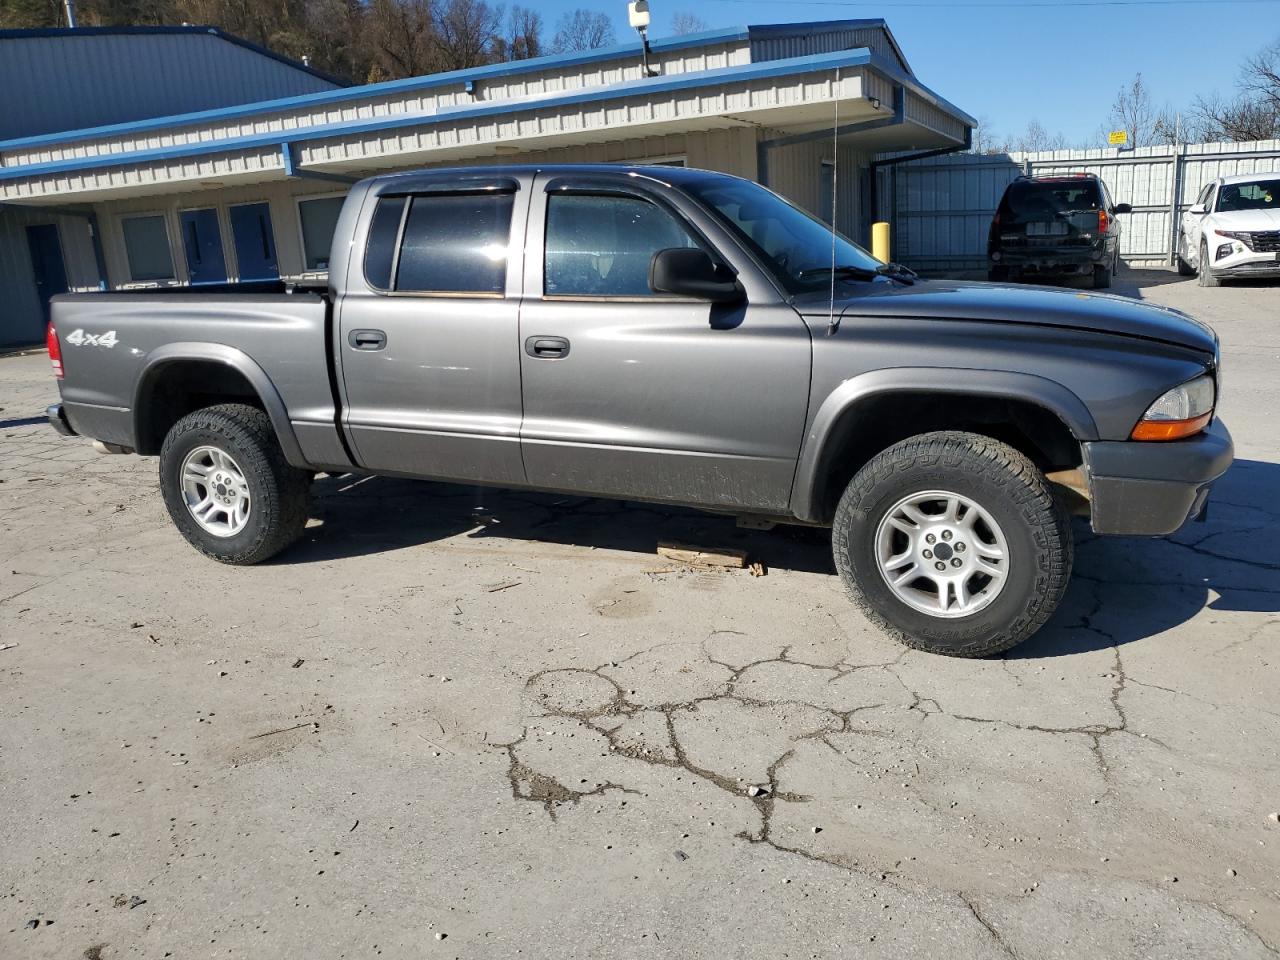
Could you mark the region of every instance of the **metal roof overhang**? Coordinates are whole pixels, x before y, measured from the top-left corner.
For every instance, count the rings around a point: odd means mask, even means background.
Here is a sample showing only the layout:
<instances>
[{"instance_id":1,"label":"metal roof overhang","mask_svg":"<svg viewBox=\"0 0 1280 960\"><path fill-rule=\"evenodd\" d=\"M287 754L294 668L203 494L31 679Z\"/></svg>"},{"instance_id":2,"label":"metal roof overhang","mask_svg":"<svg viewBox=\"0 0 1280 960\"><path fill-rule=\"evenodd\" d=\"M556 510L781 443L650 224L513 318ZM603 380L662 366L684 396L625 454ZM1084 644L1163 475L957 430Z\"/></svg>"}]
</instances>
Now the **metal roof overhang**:
<instances>
[{"instance_id":1,"label":"metal roof overhang","mask_svg":"<svg viewBox=\"0 0 1280 960\"><path fill-rule=\"evenodd\" d=\"M278 180L304 172L349 174L420 165L501 157L509 153L745 125L796 134L830 127L834 116L841 124L892 118L894 92L901 89L925 110L908 112L898 123L857 134L871 152L949 146L963 139L920 118L932 109L962 127L974 121L865 48L637 80L527 99L444 109L431 114L389 116L267 132L243 137L0 168L0 201L41 205L57 200L95 201Z\"/></svg>"}]
</instances>

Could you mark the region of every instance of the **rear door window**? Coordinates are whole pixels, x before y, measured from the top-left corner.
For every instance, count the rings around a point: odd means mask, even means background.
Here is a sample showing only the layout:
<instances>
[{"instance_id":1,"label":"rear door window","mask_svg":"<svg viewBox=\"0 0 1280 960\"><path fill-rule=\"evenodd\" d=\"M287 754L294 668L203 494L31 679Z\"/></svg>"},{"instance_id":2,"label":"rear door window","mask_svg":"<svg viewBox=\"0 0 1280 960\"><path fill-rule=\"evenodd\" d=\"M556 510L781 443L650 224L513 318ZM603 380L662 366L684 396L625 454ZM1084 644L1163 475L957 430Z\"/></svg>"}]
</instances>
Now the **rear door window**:
<instances>
[{"instance_id":1,"label":"rear door window","mask_svg":"<svg viewBox=\"0 0 1280 960\"><path fill-rule=\"evenodd\" d=\"M372 220L364 258L365 276L371 286L379 290L409 293L501 296L505 289L511 222L514 196L508 192L432 194L380 198Z\"/></svg>"}]
</instances>

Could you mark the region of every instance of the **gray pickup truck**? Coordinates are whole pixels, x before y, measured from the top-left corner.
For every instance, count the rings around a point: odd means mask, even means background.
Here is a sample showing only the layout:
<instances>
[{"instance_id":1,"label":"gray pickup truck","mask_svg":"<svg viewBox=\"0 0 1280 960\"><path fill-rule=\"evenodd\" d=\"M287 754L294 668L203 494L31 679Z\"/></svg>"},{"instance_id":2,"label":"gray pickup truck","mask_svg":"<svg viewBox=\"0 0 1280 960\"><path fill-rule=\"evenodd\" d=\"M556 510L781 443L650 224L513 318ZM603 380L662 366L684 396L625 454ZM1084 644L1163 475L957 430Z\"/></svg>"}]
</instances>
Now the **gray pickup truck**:
<instances>
[{"instance_id":1,"label":"gray pickup truck","mask_svg":"<svg viewBox=\"0 0 1280 960\"><path fill-rule=\"evenodd\" d=\"M160 485L173 522L194 547L223 562L250 565L280 552L302 534L315 473L367 472L681 504L753 519L831 527L835 565L853 598L876 623L907 645L953 656L979 656L1008 649L1044 625L1066 590L1074 554L1069 513L1087 515L1096 534L1166 535L1204 510L1212 482L1232 463L1232 440L1215 415L1220 351L1213 331L1181 313L1104 294L922 279L870 254L758 184L718 173L666 167L525 166L441 170L375 177L353 187L337 225L326 289L240 287L55 297L49 346L62 397L48 417L60 432L91 437L107 452L159 455Z\"/></svg>"}]
</instances>

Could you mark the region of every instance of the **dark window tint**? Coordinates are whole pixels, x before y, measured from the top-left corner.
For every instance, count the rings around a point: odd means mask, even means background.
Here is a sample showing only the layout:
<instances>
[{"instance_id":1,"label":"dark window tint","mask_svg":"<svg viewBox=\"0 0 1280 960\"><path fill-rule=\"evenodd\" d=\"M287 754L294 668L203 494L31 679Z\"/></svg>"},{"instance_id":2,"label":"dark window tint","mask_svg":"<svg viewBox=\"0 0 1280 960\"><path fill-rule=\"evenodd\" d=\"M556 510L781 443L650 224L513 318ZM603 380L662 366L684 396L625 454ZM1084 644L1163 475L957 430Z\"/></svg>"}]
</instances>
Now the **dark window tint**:
<instances>
[{"instance_id":1,"label":"dark window tint","mask_svg":"<svg viewBox=\"0 0 1280 960\"><path fill-rule=\"evenodd\" d=\"M426 195L413 197L405 228L395 287L396 291L453 292L499 294L504 292L513 197L511 193L485 193L481 194Z\"/></svg>"},{"instance_id":2,"label":"dark window tint","mask_svg":"<svg viewBox=\"0 0 1280 960\"><path fill-rule=\"evenodd\" d=\"M383 290L390 289L393 258L402 214L406 201L406 197L386 197L378 202L370 228L365 258L365 276L370 285Z\"/></svg>"},{"instance_id":3,"label":"dark window tint","mask_svg":"<svg viewBox=\"0 0 1280 960\"><path fill-rule=\"evenodd\" d=\"M637 198L615 196L562 194L548 197L544 290L547 295L620 296L653 296L648 280L650 263L654 253L665 248L698 246L681 223L666 211L651 202Z\"/></svg>"},{"instance_id":4,"label":"dark window tint","mask_svg":"<svg viewBox=\"0 0 1280 960\"><path fill-rule=\"evenodd\" d=\"M1000 213L1003 224L1054 219L1058 214L1099 210L1103 203L1097 181L1082 179L1071 180L1015 181L1007 190L1001 204Z\"/></svg>"},{"instance_id":5,"label":"dark window tint","mask_svg":"<svg viewBox=\"0 0 1280 960\"><path fill-rule=\"evenodd\" d=\"M330 250L338 218L344 202L344 196L300 200L298 206L302 230L305 264L307 271L327 270L329 266Z\"/></svg>"},{"instance_id":6,"label":"dark window tint","mask_svg":"<svg viewBox=\"0 0 1280 960\"><path fill-rule=\"evenodd\" d=\"M165 223L162 215L125 218L121 222L131 279L135 281L148 281L174 278L173 266Z\"/></svg>"}]
</instances>

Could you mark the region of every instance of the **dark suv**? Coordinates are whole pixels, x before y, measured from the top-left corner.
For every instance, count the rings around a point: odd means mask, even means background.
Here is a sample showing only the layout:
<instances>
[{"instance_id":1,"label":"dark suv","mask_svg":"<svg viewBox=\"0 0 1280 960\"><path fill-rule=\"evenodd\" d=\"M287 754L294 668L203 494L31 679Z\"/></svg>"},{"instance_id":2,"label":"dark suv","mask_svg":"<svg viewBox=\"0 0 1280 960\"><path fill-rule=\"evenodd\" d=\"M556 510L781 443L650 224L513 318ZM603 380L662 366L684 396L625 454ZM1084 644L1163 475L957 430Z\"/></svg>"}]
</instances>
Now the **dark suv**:
<instances>
[{"instance_id":1,"label":"dark suv","mask_svg":"<svg viewBox=\"0 0 1280 960\"><path fill-rule=\"evenodd\" d=\"M1038 178L1020 176L1007 187L991 224L988 243L989 279L997 281L1030 278L1049 280L1073 277L1090 277L1095 288L1109 288L1119 263L1120 225L1115 215L1132 212L1129 204L1114 204L1105 184L1096 174L1079 174Z\"/></svg>"}]
</instances>

